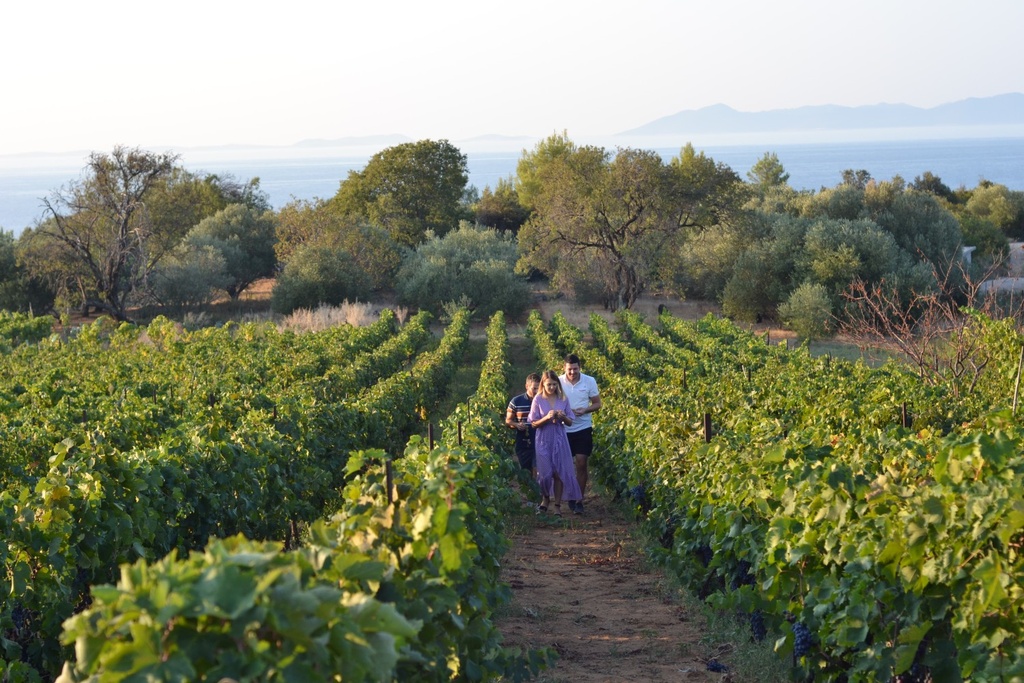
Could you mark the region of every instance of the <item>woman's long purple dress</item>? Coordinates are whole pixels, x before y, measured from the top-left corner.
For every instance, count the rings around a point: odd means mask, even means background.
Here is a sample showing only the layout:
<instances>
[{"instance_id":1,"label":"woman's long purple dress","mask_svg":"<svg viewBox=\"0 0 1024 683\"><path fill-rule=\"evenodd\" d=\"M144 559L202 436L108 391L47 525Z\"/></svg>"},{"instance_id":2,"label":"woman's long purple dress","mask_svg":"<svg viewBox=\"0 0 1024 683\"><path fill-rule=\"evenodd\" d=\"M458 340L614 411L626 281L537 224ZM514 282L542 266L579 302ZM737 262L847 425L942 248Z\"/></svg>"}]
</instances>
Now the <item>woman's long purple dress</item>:
<instances>
[{"instance_id":1,"label":"woman's long purple dress","mask_svg":"<svg viewBox=\"0 0 1024 683\"><path fill-rule=\"evenodd\" d=\"M536 456L537 480L544 496L549 498L554 497L554 483L556 474L563 484L562 500L581 500L582 495L576 475L572 456L564 425L552 422L536 427L534 439ZM529 417L531 424L541 419L552 409L561 410L572 419L576 419L567 399L554 399L551 403L539 393L533 400Z\"/></svg>"}]
</instances>

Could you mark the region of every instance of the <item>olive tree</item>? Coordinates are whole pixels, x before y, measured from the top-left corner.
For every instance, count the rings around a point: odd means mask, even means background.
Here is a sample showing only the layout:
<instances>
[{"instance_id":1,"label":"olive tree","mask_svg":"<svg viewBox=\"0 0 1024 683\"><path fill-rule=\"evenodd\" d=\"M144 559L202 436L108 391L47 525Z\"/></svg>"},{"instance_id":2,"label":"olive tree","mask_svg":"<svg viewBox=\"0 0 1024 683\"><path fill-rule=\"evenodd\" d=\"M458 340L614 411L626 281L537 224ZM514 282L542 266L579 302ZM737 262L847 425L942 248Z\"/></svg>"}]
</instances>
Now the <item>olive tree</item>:
<instances>
[{"instance_id":1,"label":"olive tree","mask_svg":"<svg viewBox=\"0 0 1024 683\"><path fill-rule=\"evenodd\" d=\"M245 204L232 204L215 214L204 219L187 234L186 242L195 248L210 247L222 256L227 279L223 287L231 299L235 299L256 280L273 275L276 262L274 246L276 239L276 219L273 211L258 212Z\"/></svg>"},{"instance_id":2,"label":"olive tree","mask_svg":"<svg viewBox=\"0 0 1024 683\"><path fill-rule=\"evenodd\" d=\"M442 237L432 237L413 250L402 265L397 278L396 292L400 303L428 310L439 316L449 302L468 302L469 307L480 316L488 316L500 309L513 318L520 315L529 304L530 290L525 280L514 272L518 251L511 237L490 229L463 221L458 228Z\"/></svg>"}]
</instances>

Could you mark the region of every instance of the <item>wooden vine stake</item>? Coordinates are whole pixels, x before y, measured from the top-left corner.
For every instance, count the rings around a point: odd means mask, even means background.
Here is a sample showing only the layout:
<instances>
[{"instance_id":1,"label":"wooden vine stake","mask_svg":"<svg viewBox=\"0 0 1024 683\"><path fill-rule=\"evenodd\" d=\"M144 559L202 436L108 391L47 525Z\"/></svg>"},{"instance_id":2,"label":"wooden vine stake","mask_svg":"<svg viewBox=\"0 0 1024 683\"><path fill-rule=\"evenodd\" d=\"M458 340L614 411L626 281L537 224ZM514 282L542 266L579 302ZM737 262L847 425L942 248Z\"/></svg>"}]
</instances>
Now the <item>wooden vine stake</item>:
<instances>
[{"instance_id":1,"label":"wooden vine stake","mask_svg":"<svg viewBox=\"0 0 1024 683\"><path fill-rule=\"evenodd\" d=\"M1018 402L1019 390L1021 378L1022 366L1024 366L1024 345L1022 345L1017 371L1012 404L1012 414L1015 415Z\"/></svg>"},{"instance_id":2,"label":"wooden vine stake","mask_svg":"<svg viewBox=\"0 0 1024 683\"><path fill-rule=\"evenodd\" d=\"M712 431L711 414L707 411L704 415L704 438L706 443L710 443L712 435Z\"/></svg>"},{"instance_id":3,"label":"wooden vine stake","mask_svg":"<svg viewBox=\"0 0 1024 683\"><path fill-rule=\"evenodd\" d=\"M429 450L433 450L435 445L434 432L433 423L428 423L428 429L427 427L428 437L428 442Z\"/></svg>"},{"instance_id":4,"label":"wooden vine stake","mask_svg":"<svg viewBox=\"0 0 1024 683\"><path fill-rule=\"evenodd\" d=\"M912 420L908 411L906 402L903 402L901 406L901 422L903 427L909 429L912 423Z\"/></svg>"},{"instance_id":5,"label":"wooden vine stake","mask_svg":"<svg viewBox=\"0 0 1024 683\"><path fill-rule=\"evenodd\" d=\"M461 419L457 424L457 442L460 447L463 445L463 425Z\"/></svg>"},{"instance_id":6,"label":"wooden vine stake","mask_svg":"<svg viewBox=\"0 0 1024 683\"><path fill-rule=\"evenodd\" d=\"M385 468L386 482L387 498L389 506L394 502L393 489L393 476L392 461L389 456L385 461Z\"/></svg>"}]
</instances>

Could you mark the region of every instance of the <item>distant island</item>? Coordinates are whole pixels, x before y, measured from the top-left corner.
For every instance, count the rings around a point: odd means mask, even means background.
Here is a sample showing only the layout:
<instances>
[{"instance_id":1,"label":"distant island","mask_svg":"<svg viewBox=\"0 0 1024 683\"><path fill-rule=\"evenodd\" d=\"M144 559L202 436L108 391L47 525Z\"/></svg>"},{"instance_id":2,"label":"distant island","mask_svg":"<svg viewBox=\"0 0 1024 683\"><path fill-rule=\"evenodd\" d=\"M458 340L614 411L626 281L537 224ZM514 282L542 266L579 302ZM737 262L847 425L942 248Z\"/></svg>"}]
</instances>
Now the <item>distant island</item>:
<instances>
[{"instance_id":1,"label":"distant island","mask_svg":"<svg viewBox=\"0 0 1024 683\"><path fill-rule=\"evenodd\" d=\"M1011 93L991 97L971 98L930 108L923 108L902 104L882 104L853 107L825 105L742 113L722 103L694 110L686 110L660 118L636 128L620 132L616 136L632 136L763 133L797 131L827 131L873 129L989 126L1021 126L1024 131L1024 93Z\"/></svg>"}]
</instances>

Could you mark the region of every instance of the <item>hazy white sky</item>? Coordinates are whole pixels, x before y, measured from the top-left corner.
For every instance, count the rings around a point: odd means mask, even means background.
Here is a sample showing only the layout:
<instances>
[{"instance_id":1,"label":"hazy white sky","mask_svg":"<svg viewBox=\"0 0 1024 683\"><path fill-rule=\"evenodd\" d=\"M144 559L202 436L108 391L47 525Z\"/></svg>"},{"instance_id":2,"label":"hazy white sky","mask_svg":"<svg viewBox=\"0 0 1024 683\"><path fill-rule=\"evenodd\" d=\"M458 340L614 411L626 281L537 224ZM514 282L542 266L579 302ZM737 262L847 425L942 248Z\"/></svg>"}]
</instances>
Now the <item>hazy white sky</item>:
<instances>
[{"instance_id":1,"label":"hazy white sky","mask_svg":"<svg viewBox=\"0 0 1024 683\"><path fill-rule=\"evenodd\" d=\"M25 152L85 150L108 151L116 144L170 149L213 144L289 144L305 139L400 133L411 137L458 140L485 134L544 136L565 129L573 138L614 134L676 112L721 103L746 112L826 103L853 106L887 102L929 107L966 98L1024 91L1024 3L1020 0L773 0L616 0L434 0L291 0L273 3L214 0L144 3L137 0L15 0L0 11L0 155Z\"/></svg>"}]
</instances>

